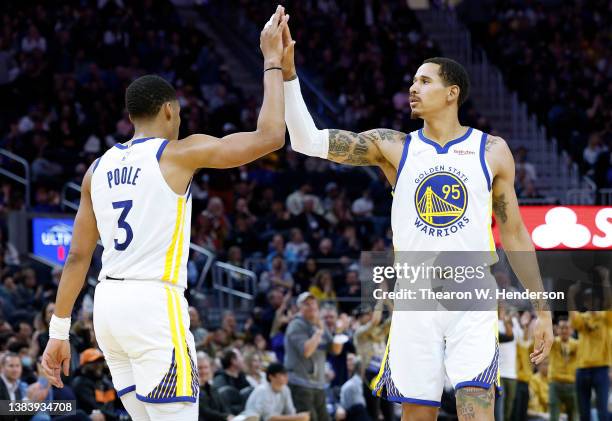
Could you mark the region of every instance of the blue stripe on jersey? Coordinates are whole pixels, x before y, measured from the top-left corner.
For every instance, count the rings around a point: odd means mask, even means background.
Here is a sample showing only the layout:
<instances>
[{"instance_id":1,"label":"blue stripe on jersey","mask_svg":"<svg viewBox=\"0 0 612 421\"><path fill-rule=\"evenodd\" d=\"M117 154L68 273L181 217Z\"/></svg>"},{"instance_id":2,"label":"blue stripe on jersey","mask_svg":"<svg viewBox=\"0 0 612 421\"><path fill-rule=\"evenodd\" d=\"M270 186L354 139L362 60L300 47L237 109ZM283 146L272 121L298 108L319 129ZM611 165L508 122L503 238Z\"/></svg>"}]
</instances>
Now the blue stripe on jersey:
<instances>
[{"instance_id":1,"label":"blue stripe on jersey","mask_svg":"<svg viewBox=\"0 0 612 421\"><path fill-rule=\"evenodd\" d=\"M492 186L488 170L487 170L485 158L485 149L487 137L487 133L483 133L482 135L480 147L480 162L487 182L487 186L489 191L491 191Z\"/></svg>"},{"instance_id":2,"label":"blue stripe on jersey","mask_svg":"<svg viewBox=\"0 0 612 421\"><path fill-rule=\"evenodd\" d=\"M148 140L155 138L153 137L148 137L146 138L142 138L136 139L132 141L132 145L145 142ZM127 149L128 147L128 146L118 143L114 145L114 146L120 149Z\"/></svg>"},{"instance_id":3,"label":"blue stripe on jersey","mask_svg":"<svg viewBox=\"0 0 612 421\"><path fill-rule=\"evenodd\" d=\"M160 145L156 155L157 161L159 162L163 152L168 143L168 140L163 140L163 141Z\"/></svg>"},{"instance_id":4,"label":"blue stripe on jersey","mask_svg":"<svg viewBox=\"0 0 612 421\"><path fill-rule=\"evenodd\" d=\"M398 168L395 184L397 185L399 178L407 157L409 146L411 139L411 137L409 133L406 137L403 147L403 149L401 159Z\"/></svg>"},{"instance_id":5,"label":"blue stripe on jersey","mask_svg":"<svg viewBox=\"0 0 612 421\"><path fill-rule=\"evenodd\" d=\"M438 154L445 154L449 152L450 147L468 138L471 134L473 130L471 126L464 135L456 139L452 140L448 142L443 146L441 146L436 142L427 138L423 133L423 129L419 129L418 133L421 140L426 143L434 147Z\"/></svg>"},{"instance_id":6,"label":"blue stripe on jersey","mask_svg":"<svg viewBox=\"0 0 612 421\"><path fill-rule=\"evenodd\" d=\"M94 173L100 162L101 158L100 156L99 159L98 157L94 163L92 170L92 173Z\"/></svg>"}]
</instances>

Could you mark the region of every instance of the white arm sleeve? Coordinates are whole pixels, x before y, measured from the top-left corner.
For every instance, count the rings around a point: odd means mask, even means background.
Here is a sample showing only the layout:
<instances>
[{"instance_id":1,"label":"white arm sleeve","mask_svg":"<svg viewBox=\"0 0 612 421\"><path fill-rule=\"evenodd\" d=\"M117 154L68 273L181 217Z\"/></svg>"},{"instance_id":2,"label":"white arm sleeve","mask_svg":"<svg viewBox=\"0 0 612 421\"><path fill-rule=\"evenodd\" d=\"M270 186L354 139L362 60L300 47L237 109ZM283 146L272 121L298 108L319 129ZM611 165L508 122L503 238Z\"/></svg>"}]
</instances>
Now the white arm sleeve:
<instances>
[{"instance_id":1,"label":"white arm sleeve","mask_svg":"<svg viewBox=\"0 0 612 421\"><path fill-rule=\"evenodd\" d=\"M300 90L299 80L297 78L290 81L284 82L285 108L285 118L290 137L291 146L296 151L306 155L324 158L328 158L329 142L329 133L328 129L319 130L315 125L312 117L308 111Z\"/></svg>"}]
</instances>

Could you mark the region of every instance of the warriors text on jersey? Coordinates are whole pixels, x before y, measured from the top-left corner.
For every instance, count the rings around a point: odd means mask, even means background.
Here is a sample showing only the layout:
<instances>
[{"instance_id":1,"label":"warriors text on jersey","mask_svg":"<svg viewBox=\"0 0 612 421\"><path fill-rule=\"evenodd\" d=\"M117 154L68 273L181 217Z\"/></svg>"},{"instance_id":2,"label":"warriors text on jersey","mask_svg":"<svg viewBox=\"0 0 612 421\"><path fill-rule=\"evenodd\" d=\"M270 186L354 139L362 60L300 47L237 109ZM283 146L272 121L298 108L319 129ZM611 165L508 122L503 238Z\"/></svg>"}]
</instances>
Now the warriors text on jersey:
<instances>
[{"instance_id":1,"label":"warriors text on jersey","mask_svg":"<svg viewBox=\"0 0 612 421\"><path fill-rule=\"evenodd\" d=\"M165 281L181 287L186 287L186 264L189 252L191 209L190 192L178 196L167 184L160 169L159 160L168 141L157 138L135 139L130 147L118 144L109 150L95 163L91 183L91 196L98 229L104 249L102 259L102 269L99 276L100 281L109 278Z\"/></svg>"}]
</instances>

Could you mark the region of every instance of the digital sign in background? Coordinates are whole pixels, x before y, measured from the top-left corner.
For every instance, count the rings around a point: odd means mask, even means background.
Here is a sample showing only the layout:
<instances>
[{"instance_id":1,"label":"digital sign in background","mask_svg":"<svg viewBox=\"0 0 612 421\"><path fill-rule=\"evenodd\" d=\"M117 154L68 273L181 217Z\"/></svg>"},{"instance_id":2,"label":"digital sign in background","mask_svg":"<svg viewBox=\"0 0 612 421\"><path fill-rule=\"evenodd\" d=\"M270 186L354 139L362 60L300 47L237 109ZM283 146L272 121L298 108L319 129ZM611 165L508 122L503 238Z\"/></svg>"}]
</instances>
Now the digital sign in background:
<instances>
[{"instance_id":1,"label":"digital sign in background","mask_svg":"<svg viewBox=\"0 0 612 421\"><path fill-rule=\"evenodd\" d=\"M562 250L573 249L606 250L612 249L612 207L594 206L520 206L522 218L536 248L541 250L556 249ZM498 230L494 223L493 229L496 245L501 246Z\"/></svg>"},{"instance_id":2,"label":"digital sign in background","mask_svg":"<svg viewBox=\"0 0 612 421\"><path fill-rule=\"evenodd\" d=\"M64 264L69 252L72 236L74 221L73 219L41 218L32 218L32 237L33 253L37 256L59 265Z\"/></svg>"}]
</instances>

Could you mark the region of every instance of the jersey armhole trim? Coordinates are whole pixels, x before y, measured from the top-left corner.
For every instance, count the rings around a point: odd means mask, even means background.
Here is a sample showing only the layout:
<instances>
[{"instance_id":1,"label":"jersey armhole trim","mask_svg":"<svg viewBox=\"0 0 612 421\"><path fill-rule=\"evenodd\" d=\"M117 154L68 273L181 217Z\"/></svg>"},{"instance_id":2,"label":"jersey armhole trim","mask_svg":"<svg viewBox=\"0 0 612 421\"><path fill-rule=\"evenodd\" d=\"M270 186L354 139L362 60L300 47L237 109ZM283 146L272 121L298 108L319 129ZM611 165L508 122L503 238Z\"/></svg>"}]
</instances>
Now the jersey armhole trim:
<instances>
[{"instance_id":1,"label":"jersey armhole trim","mask_svg":"<svg viewBox=\"0 0 612 421\"><path fill-rule=\"evenodd\" d=\"M407 134L403 147L403 149L401 159L398 168L396 177L395 186L397 186L401 172L405 163L407 156L411 139L411 134ZM395 188L394 186L393 190L394 192Z\"/></svg>"},{"instance_id":2,"label":"jersey armhole trim","mask_svg":"<svg viewBox=\"0 0 612 421\"><path fill-rule=\"evenodd\" d=\"M101 158L100 156L99 159L98 157L94 163L92 170L92 174L94 173L98 166L100 162Z\"/></svg>"},{"instance_id":3,"label":"jersey armhole trim","mask_svg":"<svg viewBox=\"0 0 612 421\"><path fill-rule=\"evenodd\" d=\"M169 141L164 139L161 143L158 149L156 156L158 163L160 160L164 150L168 143L168 142Z\"/></svg>"},{"instance_id":4,"label":"jersey armhole trim","mask_svg":"<svg viewBox=\"0 0 612 421\"><path fill-rule=\"evenodd\" d=\"M486 179L487 185L488 190L491 191L492 186L491 184L491 180L488 168L486 162L485 154L486 152L485 148L488 134L483 132L482 134L480 146L480 163Z\"/></svg>"}]
</instances>

